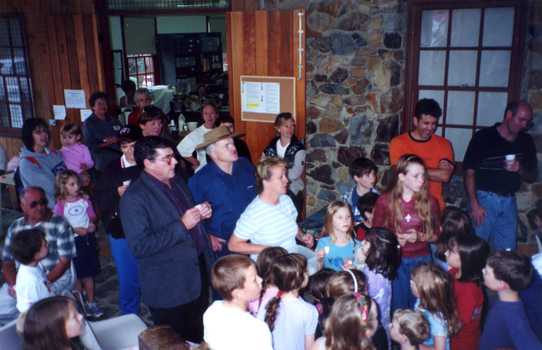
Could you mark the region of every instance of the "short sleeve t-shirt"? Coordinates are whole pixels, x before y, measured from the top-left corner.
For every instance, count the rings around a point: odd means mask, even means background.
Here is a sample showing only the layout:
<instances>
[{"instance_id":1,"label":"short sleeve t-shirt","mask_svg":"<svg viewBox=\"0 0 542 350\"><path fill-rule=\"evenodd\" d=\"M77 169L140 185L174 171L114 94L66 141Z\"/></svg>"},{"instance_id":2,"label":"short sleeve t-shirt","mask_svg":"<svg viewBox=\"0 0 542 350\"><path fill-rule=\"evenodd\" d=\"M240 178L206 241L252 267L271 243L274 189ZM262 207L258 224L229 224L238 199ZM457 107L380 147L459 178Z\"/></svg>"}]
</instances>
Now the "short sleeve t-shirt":
<instances>
[{"instance_id":1,"label":"short sleeve t-shirt","mask_svg":"<svg viewBox=\"0 0 542 350\"><path fill-rule=\"evenodd\" d=\"M322 249L326 249L326 255L323 260L325 268L330 268L336 271L342 271L343 260L349 258L354 260L355 252L357 248L361 247L361 242L356 239L352 242L353 241L348 242L345 246L338 246L335 244L331 244L331 236L320 238L317 245L316 250Z\"/></svg>"}]
</instances>

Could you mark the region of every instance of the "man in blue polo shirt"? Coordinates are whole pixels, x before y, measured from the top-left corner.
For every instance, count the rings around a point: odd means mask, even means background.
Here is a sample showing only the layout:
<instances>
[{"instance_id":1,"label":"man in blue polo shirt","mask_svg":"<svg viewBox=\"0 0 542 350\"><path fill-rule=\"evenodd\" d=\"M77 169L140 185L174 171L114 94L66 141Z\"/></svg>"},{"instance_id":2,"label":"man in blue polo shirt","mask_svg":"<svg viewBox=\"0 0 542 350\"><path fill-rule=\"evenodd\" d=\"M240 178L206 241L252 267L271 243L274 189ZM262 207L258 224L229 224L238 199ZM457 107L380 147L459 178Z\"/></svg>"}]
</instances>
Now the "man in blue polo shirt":
<instances>
[{"instance_id":1,"label":"man in blue polo shirt","mask_svg":"<svg viewBox=\"0 0 542 350\"><path fill-rule=\"evenodd\" d=\"M204 143L197 146L196 150L205 148L207 153L212 160L193 176L189 179L188 184L196 203L209 202L213 210L213 215L209 222L204 223L211 239L216 258L231 254L227 247L227 243L234 230L237 220L256 195L255 190L255 170L250 161L244 158L239 158L233 139L245 134L242 133L231 133L227 127L221 125L204 135Z\"/></svg>"}]
</instances>

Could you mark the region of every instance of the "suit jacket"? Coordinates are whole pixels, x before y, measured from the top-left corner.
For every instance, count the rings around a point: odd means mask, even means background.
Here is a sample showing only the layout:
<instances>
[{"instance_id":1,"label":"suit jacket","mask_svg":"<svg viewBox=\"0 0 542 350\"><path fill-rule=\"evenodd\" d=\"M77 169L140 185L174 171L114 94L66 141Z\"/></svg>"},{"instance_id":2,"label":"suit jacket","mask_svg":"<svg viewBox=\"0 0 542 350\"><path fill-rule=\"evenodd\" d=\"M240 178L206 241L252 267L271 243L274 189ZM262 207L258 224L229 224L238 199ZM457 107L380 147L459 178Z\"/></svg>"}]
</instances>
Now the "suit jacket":
<instances>
[{"instance_id":1,"label":"suit jacket","mask_svg":"<svg viewBox=\"0 0 542 350\"><path fill-rule=\"evenodd\" d=\"M121 198L120 206L122 223L128 245L133 255L138 259L139 277L143 302L148 306L158 308L170 308L185 304L198 298L201 290L201 282L198 258L195 244L183 223L179 212L167 197L155 184L148 174L144 170L139 178L131 184ZM215 261L209 236L203 225L199 223L206 246L203 252L206 264L207 276L211 276L210 271ZM179 187L187 196L190 200L192 205L195 205L191 192L183 179L179 177Z\"/></svg>"}]
</instances>

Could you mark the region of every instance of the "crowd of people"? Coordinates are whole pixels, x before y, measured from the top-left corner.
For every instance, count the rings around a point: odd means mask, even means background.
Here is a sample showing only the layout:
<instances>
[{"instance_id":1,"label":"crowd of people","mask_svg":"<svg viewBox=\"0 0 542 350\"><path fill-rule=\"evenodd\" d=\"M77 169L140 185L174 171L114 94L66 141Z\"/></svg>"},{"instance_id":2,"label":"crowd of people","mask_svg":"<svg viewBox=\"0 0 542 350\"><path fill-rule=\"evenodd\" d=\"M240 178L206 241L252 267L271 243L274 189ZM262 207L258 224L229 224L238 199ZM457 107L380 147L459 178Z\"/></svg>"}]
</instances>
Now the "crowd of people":
<instances>
[{"instance_id":1,"label":"crowd of people","mask_svg":"<svg viewBox=\"0 0 542 350\"><path fill-rule=\"evenodd\" d=\"M9 227L1 262L6 283L0 289L0 322L20 316L19 327L27 349L69 348L69 339L81 334L82 318L72 301L59 296L65 290L77 290L86 317L99 317L104 314L94 296L94 277L100 270L95 232L98 223L93 204L97 207L109 239L120 287L120 308L123 314L140 312L140 300L150 309L154 325L168 324L186 340L196 343L206 342L211 349L337 350L342 349L416 349L542 349L542 282L530 259L515 252L517 217L515 193L523 182L532 182L538 177L535 143L524 130L532 118L532 108L523 101L509 103L502 122L475 134L468 147L464 163L466 191L469 197L468 211L445 205L441 187L454 173L455 163L450 142L434 133L442 112L436 100L419 100L413 119L414 130L391 140L390 149L392 172L381 193L375 187L379 168L368 158L357 158L348 168L355 185L328 206L319 240L299 228L304 203L302 175L306 156L304 145L294 136L295 121L290 113L279 113L274 124L276 136L266 147L256 167L230 116L218 116L217 106L207 101L201 106L204 123L176 145L164 129L163 112L143 100L149 95L128 85L130 92L123 103L139 105L136 121L124 126L107 112L107 94L94 93L89 102L94 112L81 128L75 123L65 124L61 131L63 147L60 151L48 146L50 135L46 121L34 117L23 124L20 175L24 188L19 195L24 216ZM296 251L298 243L314 249L318 271L310 277L307 258ZM490 310L487 305L487 289L497 293ZM36 341L53 328L61 328L54 337Z\"/></svg>"}]
</instances>

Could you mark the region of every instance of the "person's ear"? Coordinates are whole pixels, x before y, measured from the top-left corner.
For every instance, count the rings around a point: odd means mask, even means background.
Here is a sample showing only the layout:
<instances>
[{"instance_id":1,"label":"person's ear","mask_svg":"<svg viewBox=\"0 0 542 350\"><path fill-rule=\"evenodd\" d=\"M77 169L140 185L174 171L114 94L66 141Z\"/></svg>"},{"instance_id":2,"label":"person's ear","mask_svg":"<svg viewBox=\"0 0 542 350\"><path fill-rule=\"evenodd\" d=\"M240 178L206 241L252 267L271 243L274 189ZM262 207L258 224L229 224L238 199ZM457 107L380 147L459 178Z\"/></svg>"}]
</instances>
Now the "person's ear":
<instances>
[{"instance_id":1,"label":"person's ear","mask_svg":"<svg viewBox=\"0 0 542 350\"><path fill-rule=\"evenodd\" d=\"M398 178L400 181L404 181L405 175L401 173L399 175L398 173Z\"/></svg>"},{"instance_id":2,"label":"person's ear","mask_svg":"<svg viewBox=\"0 0 542 350\"><path fill-rule=\"evenodd\" d=\"M79 134L77 134L76 137L76 141L79 141L77 142L81 141L82 136Z\"/></svg>"},{"instance_id":3,"label":"person's ear","mask_svg":"<svg viewBox=\"0 0 542 350\"><path fill-rule=\"evenodd\" d=\"M20 207L23 212L25 212L25 204L22 202L20 202Z\"/></svg>"},{"instance_id":4,"label":"person's ear","mask_svg":"<svg viewBox=\"0 0 542 350\"><path fill-rule=\"evenodd\" d=\"M139 125L141 129L144 129L145 125L140 123Z\"/></svg>"},{"instance_id":5,"label":"person's ear","mask_svg":"<svg viewBox=\"0 0 542 350\"><path fill-rule=\"evenodd\" d=\"M243 300L243 290L238 288L237 288L232 291L232 298L236 300Z\"/></svg>"},{"instance_id":6,"label":"person's ear","mask_svg":"<svg viewBox=\"0 0 542 350\"><path fill-rule=\"evenodd\" d=\"M354 174L353 179L357 184L360 180L360 179L357 175L355 175Z\"/></svg>"},{"instance_id":7,"label":"person's ear","mask_svg":"<svg viewBox=\"0 0 542 350\"><path fill-rule=\"evenodd\" d=\"M415 115L412 120L414 127L417 127L419 122L417 117Z\"/></svg>"},{"instance_id":8,"label":"person's ear","mask_svg":"<svg viewBox=\"0 0 542 350\"><path fill-rule=\"evenodd\" d=\"M149 168L152 163L149 159L144 159L143 163L144 167L145 168Z\"/></svg>"},{"instance_id":9,"label":"person's ear","mask_svg":"<svg viewBox=\"0 0 542 350\"><path fill-rule=\"evenodd\" d=\"M505 115L505 120L508 119L512 118L513 116L512 111L510 110L508 110Z\"/></svg>"}]
</instances>

